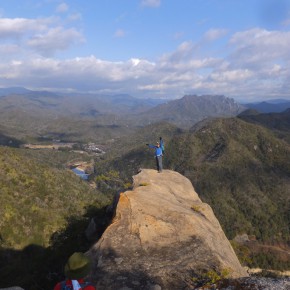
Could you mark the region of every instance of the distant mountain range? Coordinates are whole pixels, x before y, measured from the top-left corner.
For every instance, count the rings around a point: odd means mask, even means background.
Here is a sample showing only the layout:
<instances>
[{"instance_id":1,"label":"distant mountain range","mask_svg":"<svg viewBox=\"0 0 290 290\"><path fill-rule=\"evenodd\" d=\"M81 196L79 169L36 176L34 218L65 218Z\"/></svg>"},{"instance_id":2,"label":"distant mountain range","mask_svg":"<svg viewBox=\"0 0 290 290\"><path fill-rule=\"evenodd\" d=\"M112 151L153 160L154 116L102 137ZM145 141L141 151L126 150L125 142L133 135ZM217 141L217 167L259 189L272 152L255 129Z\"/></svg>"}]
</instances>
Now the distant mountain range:
<instances>
[{"instance_id":1,"label":"distant mountain range","mask_svg":"<svg viewBox=\"0 0 290 290\"><path fill-rule=\"evenodd\" d=\"M3 103L7 102L15 108L23 108L23 104L27 109L29 106L32 111L32 106L44 112L49 111L53 108L54 115L63 114L61 115L77 114L85 116L90 116L94 117L101 114L125 114L138 113L149 109L166 101L162 99L141 99L133 97L132 96L123 94L119 95L104 95L96 94L74 93L64 94L66 93L54 93L46 91L33 91L18 87L13 88L0 88L0 101ZM13 96L13 101L9 101Z\"/></svg>"},{"instance_id":2,"label":"distant mountain range","mask_svg":"<svg viewBox=\"0 0 290 290\"><path fill-rule=\"evenodd\" d=\"M290 101L282 99L242 105L230 98L220 95L187 95L179 99L172 100L158 99L141 99L126 95L104 95L75 93L67 94L42 91L33 91L20 87L13 88L0 88L0 120L1 124L0 133L8 137L9 136L23 140L27 137L41 138L43 136L71 141L93 141L102 142L111 138L117 138L133 132L141 127L160 122L167 122L184 129L188 129L203 120L221 117L229 117L247 115L253 119L253 115L268 111L275 112L285 111L290 105ZM258 117L259 121L263 118L266 122L267 117Z\"/></svg>"},{"instance_id":3,"label":"distant mountain range","mask_svg":"<svg viewBox=\"0 0 290 290\"><path fill-rule=\"evenodd\" d=\"M3 129L0 133L23 139L26 136L38 138L44 135L68 141L85 140L95 141L94 137L99 141L111 138L116 138L123 134L132 132L140 127L157 122L169 122L181 128L189 128L198 122L207 118L235 116L247 108L224 96L214 95L197 96L192 94L176 100L146 99L140 99L127 95L104 96L89 94L58 94L40 91L32 91L22 88L8 88L0 90L0 119Z\"/></svg>"},{"instance_id":4,"label":"distant mountain range","mask_svg":"<svg viewBox=\"0 0 290 290\"><path fill-rule=\"evenodd\" d=\"M245 107L256 110L261 113L282 112L289 108L290 108L290 100L281 99L277 99L275 100L269 100L260 102L250 103L245 104Z\"/></svg>"},{"instance_id":5,"label":"distant mountain range","mask_svg":"<svg viewBox=\"0 0 290 290\"><path fill-rule=\"evenodd\" d=\"M10 87L8 88L0 88L0 97L3 96L13 94L25 94L30 92L34 92L32 91L22 87Z\"/></svg>"},{"instance_id":6,"label":"distant mountain range","mask_svg":"<svg viewBox=\"0 0 290 290\"><path fill-rule=\"evenodd\" d=\"M38 138L44 136L51 138L63 139L65 141L102 141L106 139L115 138L131 130L132 126L129 129L128 123L124 116L133 112L136 113L146 110L160 103L162 100L142 100L125 95L107 96L76 94L68 95L45 92L39 92L27 90L23 88L10 88L8 89L0 89L0 120L1 124L0 133L20 139L31 138L31 137Z\"/></svg>"},{"instance_id":7,"label":"distant mountain range","mask_svg":"<svg viewBox=\"0 0 290 290\"><path fill-rule=\"evenodd\" d=\"M218 95L207 95L201 96L191 95L187 95L182 98L174 100L158 99L139 99L126 94L116 95L101 95L95 94L73 93L68 94L43 91L33 91L19 87L13 88L0 88L0 107L7 110L18 109L27 111L33 113L41 112L42 115L54 115L52 116L77 114L81 116L94 117L98 115L109 114L125 115L128 114L138 115L142 123L147 123L148 117L154 121L169 121L185 123L181 119L188 119L190 123L198 121L207 117L226 116L236 115L246 108L239 104L232 99Z\"/></svg>"}]
</instances>

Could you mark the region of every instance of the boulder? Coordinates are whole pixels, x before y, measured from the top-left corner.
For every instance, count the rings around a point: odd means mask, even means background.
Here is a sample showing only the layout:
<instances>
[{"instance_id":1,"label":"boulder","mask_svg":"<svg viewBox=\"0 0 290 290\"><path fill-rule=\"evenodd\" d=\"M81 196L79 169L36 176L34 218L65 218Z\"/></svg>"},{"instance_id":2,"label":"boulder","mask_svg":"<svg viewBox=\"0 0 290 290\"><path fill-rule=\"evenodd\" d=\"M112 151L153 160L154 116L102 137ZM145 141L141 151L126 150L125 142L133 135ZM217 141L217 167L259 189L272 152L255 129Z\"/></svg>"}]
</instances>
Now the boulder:
<instances>
[{"instance_id":1,"label":"boulder","mask_svg":"<svg viewBox=\"0 0 290 290\"><path fill-rule=\"evenodd\" d=\"M143 169L140 173L133 177L134 181L133 190L121 193L117 206L115 217L100 239L90 250L89 254L94 262L91 278L99 289L193 289L194 278L211 272L216 274L227 273L228 278L235 278L247 276L245 269L241 266L232 248L210 206L201 201L189 180L177 172L165 170L161 173L148 169Z\"/></svg>"}]
</instances>

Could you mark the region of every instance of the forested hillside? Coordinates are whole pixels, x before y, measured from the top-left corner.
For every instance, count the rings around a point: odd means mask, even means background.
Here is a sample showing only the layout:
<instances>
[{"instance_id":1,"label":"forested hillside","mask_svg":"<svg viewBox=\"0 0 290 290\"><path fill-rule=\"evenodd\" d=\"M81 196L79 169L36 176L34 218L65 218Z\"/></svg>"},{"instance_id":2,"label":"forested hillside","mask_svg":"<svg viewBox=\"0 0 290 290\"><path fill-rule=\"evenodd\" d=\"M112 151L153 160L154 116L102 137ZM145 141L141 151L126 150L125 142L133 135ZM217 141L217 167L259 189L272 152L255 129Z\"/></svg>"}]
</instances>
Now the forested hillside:
<instances>
[{"instance_id":1,"label":"forested hillside","mask_svg":"<svg viewBox=\"0 0 290 290\"><path fill-rule=\"evenodd\" d=\"M101 194L94 190L87 184L68 170L61 170L49 167L45 164L37 163L24 155L25 151L21 151L5 147L0 147L0 183L1 193L0 197L1 225L0 229L1 233L1 245L6 247L21 248L30 244L35 244L47 246L51 235L56 231L64 227L70 217L81 215L85 212L86 207L94 205L98 206L106 200Z\"/></svg>"},{"instance_id":2,"label":"forested hillside","mask_svg":"<svg viewBox=\"0 0 290 290\"><path fill-rule=\"evenodd\" d=\"M290 109L288 109L284 111L279 113L261 113L255 112L248 110L238 116L240 118L245 121L263 126L272 130L276 135L278 137L285 140L289 143L290 143Z\"/></svg>"},{"instance_id":3,"label":"forested hillside","mask_svg":"<svg viewBox=\"0 0 290 290\"><path fill-rule=\"evenodd\" d=\"M63 264L73 251L86 251L90 245L83 234L93 216L101 216L101 223L104 223L105 211L106 206L111 202L111 197L105 195L90 187L88 183L81 179L61 164L71 157L67 152L47 151L43 152L31 151L0 146L0 213L1 217L0 228L0 275L1 287L6 287L18 285L26 289L51 289L56 282L63 277ZM55 273L48 278L48 273ZM101 230L105 224L101 224Z\"/></svg>"},{"instance_id":4,"label":"forested hillside","mask_svg":"<svg viewBox=\"0 0 290 290\"><path fill-rule=\"evenodd\" d=\"M254 248L243 249L237 246L236 250L244 262L253 267L259 266L265 268L289 269L290 261L286 255L260 251L261 245L268 251L270 245L289 248L290 194L290 146L285 136L288 136L287 126L266 126L258 119L240 116L240 118L224 118L205 120L197 124L189 130L184 130L164 121L139 128L135 132L129 135L120 134L119 138L107 139L106 154L98 156L86 155L81 156L89 162L94 157L96 176L90 176L90 180L98 186L95 190L65 167L68 161L78 159L80 155L74 152L51 150L32 150L0 146L0 210L2 218L0 225L0 278L6 287L11 286L11 273L19 272L18 285L29 285L47 279L43 276L52 271L56 274L50 278L48 287L61 278L63 264L71 252L78 250L86 251L90 244L83 234L91 217L96 216L100 235L107 225L106 207L112 200L114 194L130 188L132 184L132 177L142 168L155 168L154 150L148 148L147 143L155 143L161 136L165 141L165 154L163 158L165 168L177 171L189 178L203 202L210 203L229 240L246 233L254 242ZM2 139L5 145L17 145L22 142L3 134ZM27 262L31 261L31 267L23 267ZM41 260L46 260L40 268ZM286 113L284 121L288 121Z\"/></svg>"},{"instance_id":5,"label":"forested hillside","mask_svg":"<svg viewBox=\"0 0 290 290\"><path fill-rule=\"evenodd\" d=\"M244 233L254 236L258 241L268 243L289 242L290 200L290 147L288 143L277 138L273 132L263 127L245 122L237 118L227 118L214 120L200 124L187 133L180 134L169 139L165 138L166 146L164 160L165 168L176 170L190 179L202 200L210 204L223 227L229 239ZM153 156L153 152L141 143L139 147L125 152L119 158L112 160L108 159L99 167L104 169L113 168L119 171L122 176L130 176L136 173L139 168L155 168L155 162Z\"/></svg>"},{"instance_id":6,"label":"forested hillside","mask_svg":"<svg viewBox=\"0 0 290 290\"><path fill-rule=\"evenodd\" d=\"M290 164L288 159L290 152L290 145L275 137L273 133L264 128L246 123L237 119L221 119L213 121L196 131L186 134L181 138L173 140L170 145L167 166L184 174L191 179L197 191L204 200L212 205L229 238L233 238L237 234L246 233L255 235L258 239L267 240L289 240L289 222ZM178 150L179 154L172 154Z\"/></svg>"}]
</instances>

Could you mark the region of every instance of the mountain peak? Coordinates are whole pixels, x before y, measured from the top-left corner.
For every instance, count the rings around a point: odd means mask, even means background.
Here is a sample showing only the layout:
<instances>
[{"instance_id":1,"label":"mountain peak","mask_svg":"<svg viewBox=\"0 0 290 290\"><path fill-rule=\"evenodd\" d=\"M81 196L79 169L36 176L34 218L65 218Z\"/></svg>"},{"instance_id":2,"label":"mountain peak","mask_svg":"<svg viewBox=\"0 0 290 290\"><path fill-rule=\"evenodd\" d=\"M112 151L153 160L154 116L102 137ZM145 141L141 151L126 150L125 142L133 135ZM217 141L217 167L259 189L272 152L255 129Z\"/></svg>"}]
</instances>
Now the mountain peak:
<instances>
[{"instance_id":1,"label":"mountain peak","mask_svg":"<svg viewBox=\"0 0 290 290\"><path fill-rule=\"evenodd\" d=\"M185 95L183 98L174 100L160 105L148 111L142 115L138 115L136 119L137 124L141 120L148 120L150 123L162 120L172 123L182 128L190 128L195 124L207 118L224 117L229 117L236 116L246 108L234 101L234 99L226 97L222 95L203 95L199 96L195 95Z\"/></svg>"},{"instance_id":2,"label":"mountain peak","mask_svg":"<svg viewBox=\"0 0 290 290\"><path fill-rule=\"evenodd\" d=\"M227 269L230 277L236 278L248 275L241 266L234 252L210 206L202 202L195 191L190 181L179 173L169 170L165 170L161 173L148 169L143 169L138 175L134 176L134 189L121 194L117 205L115 218L96 245L91 249L90 253L95 262L95 266L92 275L96 282L98 289L118 289L123 287L134 288L137 282L140 290L150 283L157 284L163 289L183 289L192 278L211 270L215 270L218 274ZM112 277L123 277L122 281Z\"/></svg>"}]
</instances>

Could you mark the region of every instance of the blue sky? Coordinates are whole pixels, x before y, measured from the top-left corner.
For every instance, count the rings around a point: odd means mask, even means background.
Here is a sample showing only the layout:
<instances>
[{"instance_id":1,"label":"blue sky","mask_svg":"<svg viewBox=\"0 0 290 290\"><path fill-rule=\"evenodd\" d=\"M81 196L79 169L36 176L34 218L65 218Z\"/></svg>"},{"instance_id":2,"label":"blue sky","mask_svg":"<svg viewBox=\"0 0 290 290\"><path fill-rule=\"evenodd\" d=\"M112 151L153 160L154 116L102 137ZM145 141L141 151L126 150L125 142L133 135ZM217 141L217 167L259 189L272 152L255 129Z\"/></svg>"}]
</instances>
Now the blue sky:
<instances>
[{"instance_id":1,"label":"blue sky","mask_svg":"<svg viewBox=\"0 0 290 290\"><path fill-rule=\"evenodd\" d=\"M116 94L125 93L136 97L177 99L187 94L220 94L234 98L239 101L249 101L265 99L284 98L290 99L290 1L286 0L101 0L71 0L67 1L51 0L11 0L0 2L0 87L22 86L30 89L68 92L86 92L104 94Z\"/></svg>"}]
</instances>

